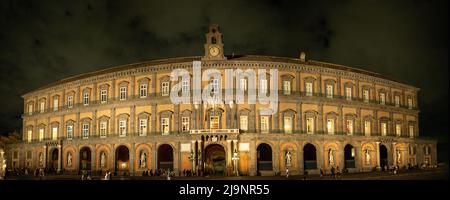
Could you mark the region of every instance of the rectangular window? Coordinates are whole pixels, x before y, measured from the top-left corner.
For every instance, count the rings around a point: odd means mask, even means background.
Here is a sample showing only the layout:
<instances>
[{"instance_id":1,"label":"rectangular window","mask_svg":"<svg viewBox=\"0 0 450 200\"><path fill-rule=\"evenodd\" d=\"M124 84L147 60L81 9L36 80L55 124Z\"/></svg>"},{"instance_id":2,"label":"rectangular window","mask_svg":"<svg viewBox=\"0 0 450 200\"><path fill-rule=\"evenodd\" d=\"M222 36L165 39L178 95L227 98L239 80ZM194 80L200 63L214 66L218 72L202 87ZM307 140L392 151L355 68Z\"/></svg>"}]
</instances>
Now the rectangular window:
<instances>
[{"instance_id":1,"label":"rectangular window","mask_svg":"<svg viewBox=\"0 0 450 200\"><path fill-rule=\"evenodd\" d=\"M140 119L139 122L139 135L142 136L146 136L147 134L147 120L146 118L144 119Z\"/></svg>"},{"instance_id":2,"label":"rectangular window","mask_svg":"<svg viewBox=\"0 0 450 200\"><path fill-rule=\"evenodd\" d=\"M210 83L211 91L214 94L216 94L220 92L220 86L219 81L221 80L217 79L212 79Z\"/></svg>"},{"instance_id":3,"label":"rectangular window","mask_svg":"<svg viewBox=\"0 0 450 200\"><path fill-rule=\"evenodd\" d=\"M313 83L309 82L306 82L306 96L312 96L313 94Z\"/></svg>"},{"instance_id":4,"label":"rectangular window","mask_svg":"<svg viewBox=\"0 0 450 200\"><path fill-rule=\"evenodd\" d=\"M185 132L189 131L189 119L191 118L187 117L182 117L182 131Z\"/></svg>"},{"instance_id":5,"label":"rectangular window","mask_svg":"<svg viewBox=\"0 0 450 200\"><path fill-rule=\"evenodd\" d=\"M39 131L39 141L42 141L44 138L44 128L40 128Z\"/></svg>"},{"instance_id":6,"label":"rectangular window","mask_svg":"<svg viewBox=\"0 0 450 200\"><path fill-rule=\"evenodd\" d=\"M369 97L369 90L363 90L363 101L367 103L368 103L370 98Z\"/></svg>"},{"instance_id":7,"label":"rectangular window","mask_svg":"<svg viewBox=\"0 0 450 200\"><path fill-rule=\"evenodd\" d=\"M140 86L139 94L140 98L146 98L147 96L147 84L140 84L139 88Z\"/></svg>"},{"instance_id":8,"label":"rectangular window","mask_svg":"<svg viewBox=\"0 0 450 200\"><path fill-rule=\"evenodd\" d=\"M401 124L396 124L396 134L397 136L401 136Z\"/></svg>"},{"instance_id":9,"label":"rectangular window","mask_svg":"<svg viewBox=\"0 0 450 200\"><path fill-rule=\"evenodd\" d=\"M103 103L107 102L107 90L106 89L102 89L101 92L100 97L101 95L101 103Z\"/></svg>"},{"instance_id":10,"label":"rectangular window","mask_svg":"<svg viewBox=\"0 0 450 200\"><path fill-rule=\"evenodd\" d=\"M190 88L189 83L189 81L187 80L182 80L182 93L189 93Z\"/></svg>"},{"instance_id":11,"label":"rectangular window","mask_svg":"<svg viewBox=\"0 0 450 200\"><path fill-rule=\"evenodd\" d=\"M57 140L58 134L58 127L53 127L52 130L52 140Z\"/></svg>"},{"instance_id":12,"label":"rectangular window","mask_svg":"<svg viewBox=\"0 0 450 200\"><path fill-rule=\"evenodd\" d=\"M247 79L243 78L244 79L240 79L239 86L239 88L243 91L247 91Z\"/></svg>"},{"instance_id":13,"label":"rectangular window","mask_svg":"<svg viewBox=\"0 0 450 200\"><path fill-rule=\"evenodd\" d=\"M32 140L32 130L28 130L27 134L27 138L28 142L31 142Z\"/></svg>"},{"instance_id":14,"label":"rectangular window","mask_svg":"<svg viewBox=\"0 0 450 200\"><path fill-rule=\"evenodd\" d=\"M161 92L162 96L168 96L169 94L169 82L162 82L162 87Z\"/></svg>"},{"instance_id":15,"label":"rectangular window","mask_svg":"<svg viewBox=\"0 0 450 200\"><path fill-rule=\"evenodd\" d=\"M34 105L30 104L28 106L28 114L31 115L32 115L33 111L33 106Z\"/></svg>"},{"instance_id":16,"label":"rectangular window","mask_svg":"<svg viewBox=\"0 0 450 200\"><path fill-rule=\"evenodd\" d=\"M89 136L89 124L83 124L82 127L82 137L83 139L87 139Z\"/></svg>"},{"instance_id":17,"label":"rectangular window","mask_svg":"<svg viewBox=\"0 0 450 200\"><path fill-rule=\"evenodd\" d=\"M366 136L370 136L371 134L371 122L369 121L365 121L364 124L364 132Z\"/></svg>"},{"instance_id":18,"label":"rectangular window","mask_svg":"<svg viewBox=\"0 0 450 200\"><path fill-rule=\"evenodd\" d=\"M267 87L268 89L267 84L267 79L264 79L260 80L260 88L258 88L262 91L259 93L266 94L267 92Z\"/></svg>"},{"instance_id":19,"label":"rectangular window","mask_svg":"<svg viewBox=\"0 0 450 200\"><path fill-rule=\"evenodd\" d=\"M219 116L210 116L210 129L219 129Z\"/></svg>"},{"instance_id":20,"label":"rectangular window","mask_svg":"<svg viewBox=\"0 0 450 200\"><path fill-rule=\"evenodd\" d=\"M306 128L307 134L313 134L314 130L314 118L309 117L309 118L306 119L306 123L307 127Z\"/></svg>"},{"instance_id":21,"label":"rectangular window","mask_svg":"<svg viewBox=\"0 0 450 200\"><path fill-rule=\"evenodd\" d=\"M247 131L248 129L248 116L244 115L246 116L240 116L240 129L244 131Z\"/></svg>"},{"instance_id":22,"label":"rectangular window","mask_svg":"<svg viewBox=\"0 0 450 200\"><path fill-rule=\"evenodd\" d=\"M269 116L261 116L261 133L268 133L269 131Z\"/></svg>"},{"instance_id":23,"label":"rectangular window","mask_svg":"<svg viewBox=\"0 0 450 200\"><path fill-rule=\"evenodd\" d=\"M413 108L413 102L411 98L408 98L407 103L408 101L408 108L411 109Z\"/></svg>"},{"instance_id":24,"label":"rectangular window","mask_svg":"<svg viewBox=\"0 0 450 200\"><path fill-rule=\"evenodd\" d=\"M283 93L284 95L288 95L291 94L291 86L290 81L283 81Z\"/></svg>"},{"instance_id":25,"label":"rectangular window","mask_svg":"<svg viewBox=\"0 0 450 200\"><path fill-rule=\"evenodd\" d=\"M169 133L169 118L161 118L161 131L163 135L168 135Z\"/></svg>"},{"instance_id":26,"label":"rectangular window","mask_svg":"<svg viewBox=\"0 0 450 200\"><path fill-rule=\"evenodd\" d=\"M120 95L119 96L120 100L125 100L127 95L127 87L120 87Z\"/></svg>"},{"instance_id":27,"label":"rectangular window","mask_svg":"<svg viewBox=\"0 0 450 200\"><path fill-rule=\"evenodd\" d=\"M41 102L40 103L40 111L42 114L45 110L45 102L43 101Z\"/></svg>"},{"instance_id":28,"label":"rectangular window","mask_svg":"<svg viewBox=\"0 0 450 200\"><path fill-rule=\"evenodd\" d=\"M380 130L381 128L381 134L382 136L386 136L387 134L387 123L383 122L381 124Z\"/></svg>"},{"instance_id":29,"label":"rectangular window","mask_svg":"<svg viewBox=\"0 0 450 200\"><path fill-rule=\"evenodd\" d=\"M346 132L348 135L352 135L354 131L353 126L353 120L349 119L347 120L346 121Z\"/></svg>"},{"instance_id":30,"label":"rectangular window","mask_svg":"<svg viewBox=\"0 0 450 200\"><path fill-rule=\"evenodd\" d=\"M68 101L67 99L68 104L68 108L72 108L73 106L73 96L68 96Z\"/></svg>"},{"instance_id":31,"label":"rectangular window","mask_svg":"<svg viewBox=\"0 0 450 200\"><path fill-rule=\"evenodd\" d=\"M327 86L326 84L326 94L327 98L333 98L333 85L328 84Z\"/></svg>"},{"instance_id":32,"label":"rectangular window","mask_svg":"<svg viewBox=\"0 0 450 200\"><path fill-rule=\"evenodd\" d=\"M127 132L126 134L126 125L127 121L123 119L121 120L119 120L119 136L122 137L126 136Z\"/></svg>"},{"instance_id":33,"label":"rectangular window","mask_svg":"<svg viewBox=\"0 0 450 200\"><path fill-rule=\"evenodd\" d=\"M394 98L395 106L395 107L399 107L400 105L400 97L396 95Z\"/></svg>"},{"instance_id":34,"label":"rectangular window","mask_svg":"<svg viewBox=\"0 0 450 200\"><path fill-rule=\"evenodd\" d=\"M352 98L352 88L348 87L346 87L345 90L346 98L347 100L351 100Z\"/></svg>"},{"instance_id":35,"label":"rectangular window","mask_svg":"<svg viewBox=\"0 0 450 200\"><path fill-rule=\"evenodd\" d=\"M73 125L68 125L67 128L67 139L69 139L69 140L73 138Z\"/></svg>"},{"instance_id":36,"label":"rectangular window","mask_svg":"<svg viewBox=\"0 0 450 200\"><path fill-rule=\"evenodd\" d=\"M53 105L54 112L55 111L57 111L59 106L58 103L59 105L59 99L58 98L54 98Z\"/></svg>"},{"instance_id":37,"label":"rectangular window","mask_svg":"<svg viewBox=\"0 0 450 200\"><path fill-rule=\"evenodd\" d=\"M335 128L334 130L335 126L334 123L334 119L327 119L327 130L328 134L334 134L335 132Z\"/></svg>"},{"instance_id":38,"label":"rectangular window","mask_svg":"<svg viewBox=\"0 0 450 200\"><path fill-rule=\"evenodd\" d=\"M292 133L292 117L288 116L285 116L284 119L284 132L287 133Z\"/></svg>"},{"instance_id":39,"label":"rectangular window","mask_svg":"<svg viewBox=\"0 0 450 200\"><path fill-rule=\"evenodd\" d=\"M381 105L385 105L385 99L386 101L385 93L380 93L380 103Z\"/></svg>"},{"instance_id":40,"label":"rectangular window","mask_svg":"<svg viewBox=\"0 0 450 200\"><path fill-rule=\"evenodd\" d=\"M414 126L413 125L409 125L409 134L410 138L413 138L414 136Z\"/></svg>"},{"instance_id":41,"label":"rectangular window","mask_svg":"<svg viewBox=\"0 0 450 200\"><path fill-rule=\"evenodd\" d=\"M84 106L89 105L89 93L87 92L86 91L83 95L83 104L86 105Z\"/></svg>"},{"instance_id":42,"label":"rectangular window","mask_svg":"<svg viewBox=\"0 0 450 200\"><path fill-rule=\"evenodd\" d=\"M104 121L100 122L100 138L106 138L107 134L107 121Z\"/></svg>"}]
</instances>

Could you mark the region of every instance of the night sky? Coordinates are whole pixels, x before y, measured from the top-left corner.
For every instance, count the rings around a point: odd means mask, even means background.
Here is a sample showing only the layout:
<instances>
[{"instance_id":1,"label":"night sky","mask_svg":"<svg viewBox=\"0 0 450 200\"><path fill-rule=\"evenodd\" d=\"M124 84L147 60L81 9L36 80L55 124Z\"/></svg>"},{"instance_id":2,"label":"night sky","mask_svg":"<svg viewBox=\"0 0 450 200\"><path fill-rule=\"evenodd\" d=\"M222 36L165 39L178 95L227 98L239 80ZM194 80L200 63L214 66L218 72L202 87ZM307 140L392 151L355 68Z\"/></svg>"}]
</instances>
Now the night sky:
<instances>
[{"instance_id":1,"label":"night sky","mask_svg":"<svg viewBox=\"0 0 450 200\"><path fill-rule=\"evenodd\" d=\"M4 134L21 129L23 108L22 94L55 81L69 76L119 65L161 58L202 55L205 35L211 22L219 24L224 37L225 53L238 55L251 54L297 57L301 51L305 51L308 59L330 62L373 71L420 88L419 96L420 116L420 135L436 138L443 142L448 140L448 106L449 28L448 1L413 0L409 1L342 0L338 1L269 1L265 0L229 1L154 1L93 1L81 0L71 2L57 1L1 0L0 5L0 133Z\"/></svg>"}]
</instances>

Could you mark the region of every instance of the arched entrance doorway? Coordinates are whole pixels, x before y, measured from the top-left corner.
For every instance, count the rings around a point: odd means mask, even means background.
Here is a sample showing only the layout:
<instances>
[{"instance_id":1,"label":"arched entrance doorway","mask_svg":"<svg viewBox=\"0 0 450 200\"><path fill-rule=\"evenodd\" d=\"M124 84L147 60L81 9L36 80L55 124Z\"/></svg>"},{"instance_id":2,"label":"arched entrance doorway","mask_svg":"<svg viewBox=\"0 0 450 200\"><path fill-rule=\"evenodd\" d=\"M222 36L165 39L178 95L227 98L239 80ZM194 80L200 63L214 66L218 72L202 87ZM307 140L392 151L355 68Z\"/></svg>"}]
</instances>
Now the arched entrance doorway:
<instances>
[{"instance_id":1,"label":"arched entrance doorway","mask_svg":"<svg viewBox=\"0 0 450 200\"><path fill-rule=\"evenodd\" d=\"M119 175L127 175L129 171L129 154L130 156L128 147L121 145L116 150L116 160L115 171L118 172Z\"/></svg>"},{"instance_id":2,"label":"arched entrance doorway","mask_svg":"<svg viewBox=\"0 0 450 200\"><path fill-rule=\"evenodd\" d=\"M303 149L304 153L304 169L306 170L313 169L317 169L317 160L316 149L314 146L314 145L308 143L308 144L305 145Z\"/></svg>"},{"instance_id":3,"label":"arched entrance doorway","mask_svg":"<svg viewBox=\"0 0 450 200\"><path fill-rule=\"evenodd\" d=\"M59 150L56 148L52 150L51 155L50 163L49 167L51 172L55 172L57 171L58 163L58 158Z\"/></svg>"},{"instance_id":4,"label":"arched entrance doorway","mask_svg":"<svg viewBox=\"0 0 450 200\"><path fill-rule=\"evenodd\" d=\"M257 148L257 167L258 173L260 176L260 171L271 171L273 170L272 157L272 152L271 148L268 144L264 143L261 143Z\"/></svg>"},{"instance_id":5,"label":"arched entrance doorway","mask_svg":"<svg viewBox=\"0 0 450 200\"><path fill-rule=\"evenodd\" d=\"M83 147L80 151L80 157L79 155L80 161L80 170L91 170L91 151L89 147Z\"/></svg>"},{"instance_id":6,"label":"arched entrance doorway","mask_svg":"<svg viewBox=\"0 0 450 200\"><path fill-rule=\"evenodd\" d=\"M380 166L383 171L386 165L387 167L388 165L388 151L385 145L381 144L380 145L380 153L379 151L380 155Z\"/></svg>"},{"instance_id":7,"label":"arched entrance doorway","mask_svg":"<svg viewBox=\"0 0 450 200\"><path fill-rule=\"evenodd\" d=\"M172 170L173 168L173 149L170 145L166 144L162 144L158 149L158 169L163 169L168 170L168 169Z\"/></svg>"},{"instance_id":8,"label":"arched entrance doorway","mask_svg":"<svg viewBox=\"0 0 450 200\"><path fill-rule=\"evenodd\" d=\"M344 157L345 163L344 161L344 166L346 169L351 168L355 168L355 148L351 145L349 144L345 146L344 151Z\"/></svg>"},{"instance_id":9,"label":"arched entrance doorway","mask_svg":"<svg viewBox=\"0 0 450 200\"><path fill-rule=\"evenodd\" d=\"M205 175L224 176L226 171L226 160L225 151L224 147L218 144L209 144L205 149L205 161L204 159L205 165Z\"/></svg>"}]
</instances>

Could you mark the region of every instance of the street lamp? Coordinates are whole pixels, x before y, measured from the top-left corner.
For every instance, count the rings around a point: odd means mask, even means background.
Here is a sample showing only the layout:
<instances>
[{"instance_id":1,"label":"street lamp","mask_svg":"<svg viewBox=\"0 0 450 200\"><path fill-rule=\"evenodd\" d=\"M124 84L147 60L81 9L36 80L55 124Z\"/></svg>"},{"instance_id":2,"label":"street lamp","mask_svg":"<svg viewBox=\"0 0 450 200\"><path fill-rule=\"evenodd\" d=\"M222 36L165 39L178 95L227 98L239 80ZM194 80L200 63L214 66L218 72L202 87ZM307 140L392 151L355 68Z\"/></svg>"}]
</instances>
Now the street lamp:
<instances>
[{"instance_id":1,"label":"street lamp","mask_svg":"<svg viewBox=\"0 0 450 200\"><path fill-rule=\"evenodd\" d=\"M237 167L237 162L239 159L237 149L235 149L233 155L232 159L234 163L234 173L236 176L240 176L239 175Z\"/></svg>"}]
</instances>

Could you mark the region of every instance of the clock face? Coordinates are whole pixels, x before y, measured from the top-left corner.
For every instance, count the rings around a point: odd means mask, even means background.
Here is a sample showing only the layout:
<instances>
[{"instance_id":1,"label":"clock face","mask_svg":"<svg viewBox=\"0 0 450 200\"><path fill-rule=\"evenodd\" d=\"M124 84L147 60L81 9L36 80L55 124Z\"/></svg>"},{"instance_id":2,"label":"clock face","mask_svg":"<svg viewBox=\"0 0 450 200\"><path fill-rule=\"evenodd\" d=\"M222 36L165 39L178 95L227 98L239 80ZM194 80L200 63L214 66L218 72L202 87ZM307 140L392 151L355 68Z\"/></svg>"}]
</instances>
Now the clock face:
<instances>
[{"instance_id":1,"label":"clock face","mask_svg":"<svg viewBox=\"0 0 450 200\"><path fill-rule=\"evenodd\" d=\"M217 56L218 55L220 51L218 47L210 47L209 51L210 53L210 55L215 56Z\"/></svg>"}]
</instances>

